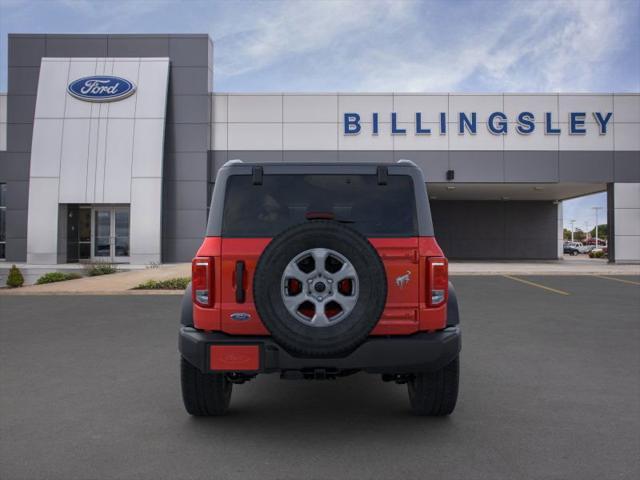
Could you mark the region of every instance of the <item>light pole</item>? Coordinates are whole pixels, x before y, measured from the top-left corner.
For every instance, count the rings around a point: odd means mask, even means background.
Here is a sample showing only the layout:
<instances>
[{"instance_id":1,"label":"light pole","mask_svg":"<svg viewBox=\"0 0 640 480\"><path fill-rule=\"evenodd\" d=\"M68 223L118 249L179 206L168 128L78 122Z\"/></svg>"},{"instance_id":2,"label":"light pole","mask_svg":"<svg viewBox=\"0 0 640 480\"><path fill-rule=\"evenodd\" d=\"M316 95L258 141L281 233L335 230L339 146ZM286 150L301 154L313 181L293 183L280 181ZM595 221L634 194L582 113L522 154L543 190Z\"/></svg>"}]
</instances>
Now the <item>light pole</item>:
<instances>
[{"instance_id":1,"label":"light pole","mask_svg":"<svg viewBox=\"0 0 640 480\"><path fill-rule=\"evenodd\" d=\"M591 208L595 211L595 228L596 246L595 244L596 250L598 247L598 211L603 209L603 207L597 207L595 206Z\"/></svg>"},{"instance_id":2,"label":"light pole","mask_svg":"<svg viewBox=\"0 0 640 480\"><path fill-rule=\"evenodd\" d=\"M576 222L576 220L572 220L570 221L571 227L571 242L574 242L574 225Z\"/></svg>"}]
</instances>

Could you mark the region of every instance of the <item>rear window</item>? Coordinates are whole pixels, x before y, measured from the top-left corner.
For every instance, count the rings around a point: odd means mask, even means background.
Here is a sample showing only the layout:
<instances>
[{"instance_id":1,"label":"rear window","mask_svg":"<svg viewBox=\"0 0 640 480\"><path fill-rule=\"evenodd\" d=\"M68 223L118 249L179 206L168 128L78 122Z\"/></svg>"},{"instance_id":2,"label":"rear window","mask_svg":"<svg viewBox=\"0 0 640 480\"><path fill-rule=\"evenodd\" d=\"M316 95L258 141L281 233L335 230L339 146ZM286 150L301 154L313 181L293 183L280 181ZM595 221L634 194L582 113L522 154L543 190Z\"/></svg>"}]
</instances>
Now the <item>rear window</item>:
<instances>
[{"instance_id":1,"label":"rear window","mask_svg":"<svg viewBox=\"0 0 640 480\"><path fill-rule=\"evenodd\" d=\"M308 216L327 215L350 226L366 236L375 237L396 237L417 236L418 231L412 178L407 175L390 175L386 185L378 185L377 175L264 175L262 185L253 185L251 175L231 175L227 181L222 228L222 235L228 237L273 237L288 227L308 221Z\"/></svg>"}]
</instances>

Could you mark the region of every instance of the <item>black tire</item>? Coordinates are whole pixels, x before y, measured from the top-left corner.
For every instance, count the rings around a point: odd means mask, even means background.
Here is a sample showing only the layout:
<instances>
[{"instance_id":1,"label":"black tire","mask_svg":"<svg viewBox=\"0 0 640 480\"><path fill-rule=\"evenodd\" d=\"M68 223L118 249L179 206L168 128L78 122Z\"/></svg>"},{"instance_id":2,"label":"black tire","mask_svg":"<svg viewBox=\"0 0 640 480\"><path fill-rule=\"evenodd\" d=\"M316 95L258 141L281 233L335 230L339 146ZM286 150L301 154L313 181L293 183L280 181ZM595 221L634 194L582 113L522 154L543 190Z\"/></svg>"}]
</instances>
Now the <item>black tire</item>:
<instances>
[{"instance_id":1,"label":"black tire","mask_svg":"<svg viewBox=\"0 0 640 480\"><path fill-rule=\"evenodd\" d=\"M571 253L572 256L576 256L580 253L576 250L573 250Z\"/></svg>"},{"instance_id":2,"label":"black tire","mask_svg":"<svg viewBox=\"0 0 640 480\"><path fill-rule=\"evenodd\" d=\"M310 357L324 357L340 355L351 351L363 342L377 323L386 304L387 282L384 266L375 249L366 238L354 230L337 222L316 220L290 228L274 238L265 249L256 267L253 285L254 300L259 316L276 341L290 353ZM359 283L359 295L353 310L343 319L334 325L318 328L307 325L297 320L286 308L280 291L283 273L288 263L297 255L312 248L325 248L334 250L348 259L356 270Z\"/></svg>"},{"instance_id":3,"label":"black tire","mask_svg":"<svg viewBox=\"0 0 640 480\"><path fill-rule=\"evenodd\" d=\"M190 414L196 416L218 416L223 415L227 412L230 402L233 384L226 378L224 374L203 374L195 367L183 358L181 358L181 382L183 401L186 411Z\"/></svg>"},{"instance_id":4,"label":"black tire","mask_svg":"<svg viewBox=\"0 0 640 480\"><path fill-rule=\"evenodd\" d=\"M450 415L454 410L457 402L459 381L459 357L456 357L453 361L441 369L434 372L427 372L416 374L413 377L408 383L408 390L411 408L412 412L417 415L426 416L443 416Z\"/></svg>"}]
</instances>

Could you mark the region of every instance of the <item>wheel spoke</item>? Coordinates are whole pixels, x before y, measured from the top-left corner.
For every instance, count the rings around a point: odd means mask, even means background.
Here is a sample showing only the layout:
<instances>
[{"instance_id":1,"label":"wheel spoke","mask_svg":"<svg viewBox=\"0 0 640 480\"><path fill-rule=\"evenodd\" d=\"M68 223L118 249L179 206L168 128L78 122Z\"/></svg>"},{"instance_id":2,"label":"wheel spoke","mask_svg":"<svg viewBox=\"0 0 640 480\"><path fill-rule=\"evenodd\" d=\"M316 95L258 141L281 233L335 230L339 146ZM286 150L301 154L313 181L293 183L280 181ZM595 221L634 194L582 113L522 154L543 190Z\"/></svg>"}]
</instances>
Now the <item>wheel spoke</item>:
<instances>
[{"instance_id":1,"label":"wheel spoke","mask_svg":"<svg viewBox=\"0 0 640 480\"><path fill-rule=\"evenodd\" d=\"M329 252L327 249L320 248L316 248L311 250L311 256L313 257L315 265L315 272L320 273L325 273L325 262Z\"/></svg>"},{"instance_id":2,"label":"wheel spoke","mask_svg":"<svg viewBox=\"0 0 640 480\"><path fill-rule=\"evenodd\" d=\"M306 281L310 274L303 272L295 262L290 262L285 269L283 274L283 278L290 278L295 279L303 283Z\"/></svg>"},{"instance_id":3,"label":"wheel spoke","mask_svg":"<svg viewBox=\"0 0 640 480\"><path fill-rule=\"evenodd\" d=\"M324 305L320 303L316 303L316 310L314 315L311 320L311 324L314 326L319 327L329 326L329 319L325 312Z\"/></svg>"},{"instance_id":4,"label":"wheel spoke","mask_svg":"<svg viewBox=\"0 0 640 480\"><path fill-rule=\"evenodd\" d=\"M345 314L349 314L355 306L357 302L357 296L347 296L340 293L337 291L332 300L339 304Z\"/></svg>"},{"instance_id":5,"label":"wheel spoke","mask_svg":"<svg viewBox=\"0 0 640 480\"><path fill-rule=\"evenodd\" d=\"M307 300L306 295L298 295L294 296L283 296L283 302L288 311L294 316L298 315L298 310L301 304Z\"/></svg>"},{"instance_id":6,"label":"wheel spoke","mask_svg":"<svg viewBox=\"0 0 640 480\"><path fill-rule=\"evenodd\" d=\"M345 279L349 279L357 277L355 269L350 263L345 262L340 269L335 273L331 275L335 282L339 282Z\"/></svg>"}]
</instances>

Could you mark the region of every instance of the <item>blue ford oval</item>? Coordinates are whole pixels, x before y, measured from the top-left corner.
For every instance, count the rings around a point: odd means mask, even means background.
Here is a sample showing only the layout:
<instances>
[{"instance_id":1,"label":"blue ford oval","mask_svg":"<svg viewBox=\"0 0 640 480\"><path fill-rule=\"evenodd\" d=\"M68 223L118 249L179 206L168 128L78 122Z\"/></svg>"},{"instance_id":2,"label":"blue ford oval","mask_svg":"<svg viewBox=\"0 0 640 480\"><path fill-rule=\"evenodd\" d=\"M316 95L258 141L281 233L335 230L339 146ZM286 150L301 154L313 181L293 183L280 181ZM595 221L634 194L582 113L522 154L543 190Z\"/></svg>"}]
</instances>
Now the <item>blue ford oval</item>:
<instances>
[{"instance_id":1,"label":"blue ford oval","mask_svg":"<svg viewBox=\"0 0 640 480\"><path fill-rule=\"evenodd\" d=\"M123 78L114 76L92 76L80 78L74 81L68 85L68 92L74 97L85 101L100 102L104 102L120 100L133 94L136 88L132 82Z\"/></svg>"}]
</instances>

